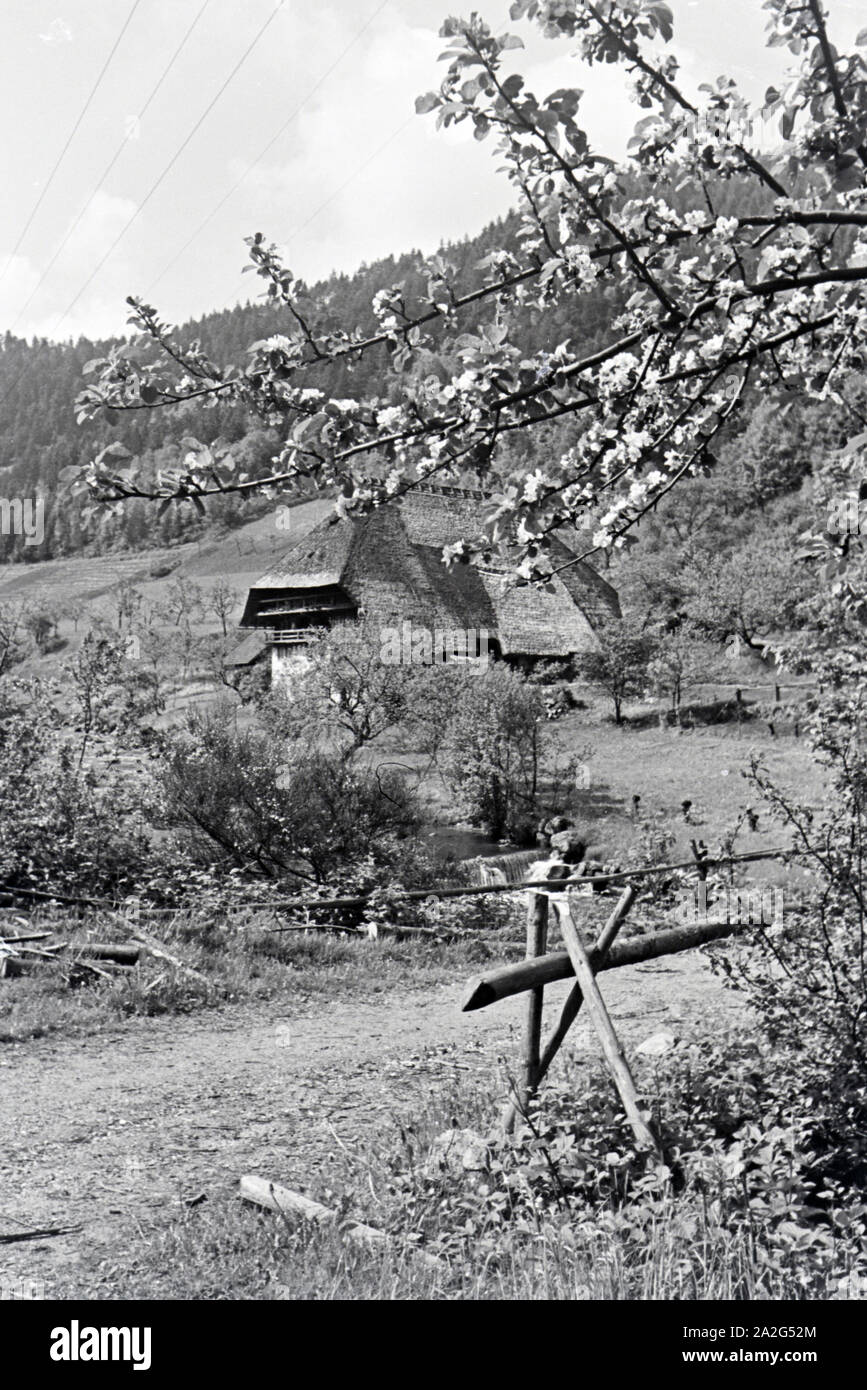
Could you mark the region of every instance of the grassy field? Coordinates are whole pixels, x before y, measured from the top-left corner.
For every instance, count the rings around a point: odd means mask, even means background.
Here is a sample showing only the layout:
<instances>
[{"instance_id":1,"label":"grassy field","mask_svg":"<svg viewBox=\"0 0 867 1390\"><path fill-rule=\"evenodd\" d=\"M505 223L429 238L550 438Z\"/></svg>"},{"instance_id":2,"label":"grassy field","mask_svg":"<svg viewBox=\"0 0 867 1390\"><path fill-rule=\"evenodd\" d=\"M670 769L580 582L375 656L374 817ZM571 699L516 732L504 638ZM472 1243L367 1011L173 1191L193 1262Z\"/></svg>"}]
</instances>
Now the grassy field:
<instances>
[{"instance_id":1,"label":"grassy field","mask_svg":"<svg viewBox=\"0 0 867 1390\"><path fill-rule=\"evenodd\" d=\"M84 1036L122 1027L126 1020L266 1001L291 1003L354 998L370 990L423 989L476 971L484 962L520 960L523 911L519 896L515 894L514 931L506 927L495 935L481 934L476 938L434 940L394 936L377 942L332 933L274 932L283 919L275 915L247 912L214 920L213 916L180 913L149 928L172 955L203 978L197 978L143 952L138 966L109 980L81 978L64 966L35 967L30 975L0 980L0 1043L21 1043L48 1036ZM27 930L52 930L55 940L67 940L72 945L93 940L123 942L129 936L114 918L91 917L76 924L54 911L31 915ZM20 924L7 927L11 935L23 929ZM0 935L7 915L0 913Z\"/></svg>"},{"instance_id":2,"label":"grassy field","mask_svg":"<svg viewBox=\"0 0 867 1390\"><path fill-rule=\"evenodd\" d=\"M335 1145L328 1190L318 1196L393 1237L389 1248L363 1249L348 1240L339 1225L318 1227L244 1205L236 1193L220 1193L169 1222L146 1219L136 1226L115 1259L92 1261L82 1274L95 1298L302 1300L585 1301L672 1300L771 1300L840 1298L847 1258L812 1269L796 1249L769 1256L760 1231L727 1220L719 1205L700 1190L665 1191L652 1199L652 1216L641 1206L620 1216L600 1197L598 1205L566 1202L510 1229L487 1202L498 1171L440 1172L430 1159L439 1137L453 1129L489 1136L496 1131L500 1077L463 1079L430 1092L423 1107L390 1106L375 1136L358 1148ZM498 1152L493 1161L521 1172L522 1139ZM574 1065L566 1070L562 1089L580 1091L588 1080ZM421 1241L441 1258L439 1268L431 1268L413 1254ZM665 1078L645 1079L649 1104Z\"/></svg>"}]
</instances>

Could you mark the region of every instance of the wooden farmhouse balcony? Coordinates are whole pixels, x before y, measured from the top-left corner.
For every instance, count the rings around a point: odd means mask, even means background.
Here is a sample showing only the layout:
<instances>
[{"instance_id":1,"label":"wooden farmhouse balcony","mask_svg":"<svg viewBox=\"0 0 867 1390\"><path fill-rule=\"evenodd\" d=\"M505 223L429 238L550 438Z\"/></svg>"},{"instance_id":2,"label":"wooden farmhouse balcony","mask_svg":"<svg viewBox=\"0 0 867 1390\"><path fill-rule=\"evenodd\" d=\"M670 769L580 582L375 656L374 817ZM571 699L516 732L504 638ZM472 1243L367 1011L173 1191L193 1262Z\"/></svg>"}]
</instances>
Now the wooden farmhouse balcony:
<instances>
[{"instance_id":1,"label":"wooden farmhouse balcony","mask_svg":"<svg viewBox=\"0 0 867 1390\"><path fill-rule=\"evenodd\" d=\"M263 633L268 643L275 646L302 646L311 644L320 638L327 631L327 627L310 625L301 627L284 629L274 628L262 628Z\"/></svg>"}]
</instances>

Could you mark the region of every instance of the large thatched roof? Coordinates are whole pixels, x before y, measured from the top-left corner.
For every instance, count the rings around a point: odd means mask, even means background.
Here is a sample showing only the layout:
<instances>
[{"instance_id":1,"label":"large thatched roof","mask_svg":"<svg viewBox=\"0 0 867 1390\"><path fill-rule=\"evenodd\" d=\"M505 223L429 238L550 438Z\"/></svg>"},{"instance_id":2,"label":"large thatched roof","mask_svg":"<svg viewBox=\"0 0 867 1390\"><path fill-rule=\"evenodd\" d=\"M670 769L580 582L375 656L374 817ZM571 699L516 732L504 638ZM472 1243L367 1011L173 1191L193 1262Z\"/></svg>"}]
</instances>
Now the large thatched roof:
<instances>
[{"instance_id":1,"label":"large thatched roof","mask_svg":"<svg viewBox=\"0 0 867 1390\"><path fill-rule=\"evenodd\" d=\"M481 567L461 564L449 570L441 559L444 545L477 538L484 495L454 487L415 493L357 520L328 518L290 550L275 569L260 578L249 592L242 627L279 626L279 614L294 624L310 606L310 614L348 602L359 617L384 627L408 621L434 629L485 629L506 656L561 657L595 647L594 624L619 611L616 593L587 563L577 562L554 577L550 592L514 584L505 560ZM558 561L571 558L567 545L557 542Z\"/></svg>"}]
</instances>

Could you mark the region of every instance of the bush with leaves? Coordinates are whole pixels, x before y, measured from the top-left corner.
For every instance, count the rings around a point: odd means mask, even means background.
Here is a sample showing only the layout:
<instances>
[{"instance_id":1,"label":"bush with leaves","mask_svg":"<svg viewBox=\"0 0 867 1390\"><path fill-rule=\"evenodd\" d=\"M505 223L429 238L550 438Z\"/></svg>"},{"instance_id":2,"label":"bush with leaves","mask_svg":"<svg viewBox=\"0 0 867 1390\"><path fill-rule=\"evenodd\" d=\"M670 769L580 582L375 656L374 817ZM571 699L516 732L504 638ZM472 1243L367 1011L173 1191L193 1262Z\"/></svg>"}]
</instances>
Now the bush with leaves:
<instances>
[{"instance_id":1,"label":"bush with leaves","mask_svg":"<svg viewBox=\"0 0 867 1390\"><path fill-rule=\"evenodd\" d=\"M11 693L0 715L0 881L21 888L117 898L133 893L158 867L160 856L145 811L148 792L146 775L131 780L110 767L99 773L81 768L79 740L75 730L64 724L62 711L44 686L33 685Z\"/></svg>"},{"instance_id":2,"label":"bush with leaves","mask_svg":"<svg viewBox=\"0 0 867 1390\"><path fill-rule=\"evenodd\" d=\"M867 1184L867 867L864 834L867 811L867 748L864 741L865 693L841 693L828 697L815 716L810 739L828 775L827 802L821 810L805 805L779 785L758 758L753 758L749 778L773 815L791 834L794 862L810 871L815 894L805 903L794 902L785 887L783 920L759 929L749 947L731 948L722 958L731 982L746 988L764 1033L780 1056L780 1082L810 1121L816 1172Z\"/></svg>"},{"instance_id":3,"label":"bush with leaves","mask_svg":"<svg viewBox=\"0 0 867 1390\"><path fill-rule=\"evenodd\" d=\"M164 736L158 768L165 824L178 832L192 857L228 871L233 868L268 878L322 882L340 866L372 855L374 861L390 859L395 838L408 836L417 821L413 796L397 770L364 770L338 756L286 746L259 730L239 728L230 709L191 713L185 730Z\"/></svg>"},{"instance_id":4,"label":"bush with leaves","mask_svg":"<svg viewBox=\"0 0 867 1390\"><path fill-rule=\"evenodd\" d=\"M656 1259L667 1264L662 1296L694 1299L721 1274L733 1298L823 1298L835 1293L841 1280L867 1273L867 1207L859 1190L825 1180L814 1168L808 1127L778 1091L773 1057L752 1040L705 1038L656 1062L644 1061L638 1074L641 1102L651 1113L665 1150L666 1163L636 1151L634 1138L610 1076L584 1071L549 1085L510 1137L494 1126L469 1171L432 1171L430 1165L406 1164L400 1154L394 1160L393 1191L400 1203L399 1224L427 1236L433 1248L458 1258L470 1244L496 1265L545 1247L575 1256L584 1266L616 1255L626 1270Z\"/></svg>"},{"instance_id":5,"label":"bush with leaves","mask_svg":"<svg viewBox=\"0 0 867 1390\"><path fill-rule=\"evenodd\" d=\"M457 672L442 688L447 701L450 695L448 722L440 742L440 766L454 793L457 809L471 824L483 826L492 839L507 836L519 843L533 839L537 818L544 717L541 690L504 665L495 664L482 673Z\"/></svg>"}]
</instances>

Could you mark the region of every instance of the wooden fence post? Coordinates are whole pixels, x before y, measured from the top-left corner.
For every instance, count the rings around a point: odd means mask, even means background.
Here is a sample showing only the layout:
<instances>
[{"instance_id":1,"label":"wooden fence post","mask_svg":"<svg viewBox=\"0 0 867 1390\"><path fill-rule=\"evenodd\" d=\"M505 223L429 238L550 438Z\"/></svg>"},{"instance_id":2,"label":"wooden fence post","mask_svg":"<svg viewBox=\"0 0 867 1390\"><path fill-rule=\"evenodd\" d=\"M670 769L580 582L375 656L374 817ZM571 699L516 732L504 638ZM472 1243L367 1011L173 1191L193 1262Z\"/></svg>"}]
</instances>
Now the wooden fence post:
<instances>
[{"instance_id":1,"label":"wooden fence post","mask_svg":"<svg viewBox=\"0 0 867 1390\"><path fill-rule=\"evenodd\" d=\"M544 986L529 991L524 1037L523 1072L520 1100L522 1108L526 1108L533 1095L538 1084L539 1060L544 997ZM544 955L546 951L549 907L547 894L530 893L528 903L526 955L528 959Z\"/></svg>"},{"instance_id":2,"label":"wooden fence post","mask_svg":"<svg viewBox=\"0 0 867 1390\"><path fill-rule=\"evenodd\" d=\"M691 842L691 848L696 862L698 877L700 881L706 881L708 874L708 851L702 840L701 847L694 838Z\"/></svg>"}]
</instances>

